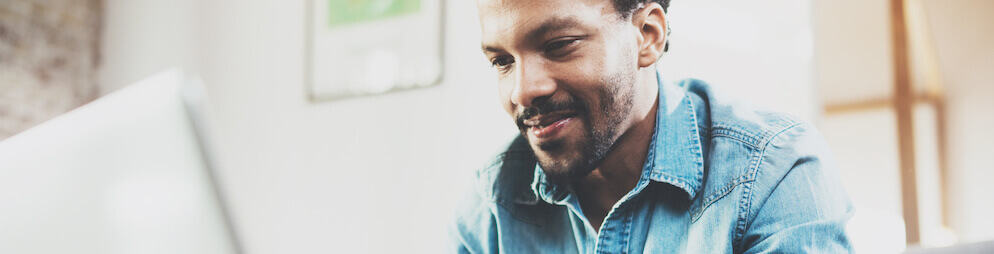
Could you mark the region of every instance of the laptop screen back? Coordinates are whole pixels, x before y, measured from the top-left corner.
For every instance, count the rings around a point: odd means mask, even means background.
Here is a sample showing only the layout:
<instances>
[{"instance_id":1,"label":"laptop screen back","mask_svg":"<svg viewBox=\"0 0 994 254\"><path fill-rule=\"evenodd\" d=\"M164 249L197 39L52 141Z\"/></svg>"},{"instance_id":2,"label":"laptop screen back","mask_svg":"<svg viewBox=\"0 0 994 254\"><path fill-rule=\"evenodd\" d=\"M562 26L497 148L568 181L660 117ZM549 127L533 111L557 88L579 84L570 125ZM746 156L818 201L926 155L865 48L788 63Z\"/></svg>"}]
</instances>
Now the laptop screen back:
<instances>
[{"instance_id":1,"label":"laptop screen back","mask_svg":"<svg viewBox=\"0 0 994 254\"><path fill-rule=\"evenodd\" d=\"M158 74L0 142L0 253L236 253L238 247L213 183L209 164L183 95L188 82L181 72L173 70Z\"/></svg>"}]
</instances>

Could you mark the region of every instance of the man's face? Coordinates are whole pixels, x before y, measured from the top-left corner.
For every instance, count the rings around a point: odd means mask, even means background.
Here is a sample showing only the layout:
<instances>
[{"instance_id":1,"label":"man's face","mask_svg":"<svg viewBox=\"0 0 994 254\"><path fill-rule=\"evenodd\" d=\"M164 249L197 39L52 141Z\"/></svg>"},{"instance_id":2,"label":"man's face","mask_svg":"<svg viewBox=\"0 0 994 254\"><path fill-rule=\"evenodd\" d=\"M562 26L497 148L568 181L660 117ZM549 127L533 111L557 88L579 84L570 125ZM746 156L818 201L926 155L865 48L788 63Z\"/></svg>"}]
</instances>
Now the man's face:
<instances>
[{"instance_id":1,"label":"man's face","mask_svg":"<svg viewBox=\"0 0 994 254\"><path fill-rule=\"evenodd\" d=\"M634 123L632 109L638 64L637 41L638 30L630 21L620 19L610 0L481 0L478 4L483 34L482 41L484 52L497 71L501 102L530 144L550 182L563 183L579 179L589 174L608 155L618 138Z\"/></svg>"}]
</instances>

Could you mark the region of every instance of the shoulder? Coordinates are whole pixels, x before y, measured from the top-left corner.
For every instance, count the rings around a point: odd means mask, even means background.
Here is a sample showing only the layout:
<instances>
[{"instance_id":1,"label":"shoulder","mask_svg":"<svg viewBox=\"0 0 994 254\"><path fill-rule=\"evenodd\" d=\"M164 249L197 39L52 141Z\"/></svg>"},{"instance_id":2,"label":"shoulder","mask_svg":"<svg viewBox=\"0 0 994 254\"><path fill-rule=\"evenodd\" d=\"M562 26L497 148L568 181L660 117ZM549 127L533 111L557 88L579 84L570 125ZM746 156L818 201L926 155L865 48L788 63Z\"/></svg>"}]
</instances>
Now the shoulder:
<instances>
[{"instance_id":1,"label":"shoulder","mask_svg":"<svg viewBox=\"0 0 994 254\"><path fill-rule=\"evenodd\" d=\"M680 82L689 92L699 97L708 119L700 125L710 133L711 165L712 169L725 169L745 187L739 201L739 220L736 239L744 240L739 243L755 243L763 239L758 235L770 235L795 225L831 225L834 230L851 215L851 205L838 177L834 163L826 142L816 127L793 116L757 107L714 91L704 82L697 80L688 80ZM727 162L743 162L737 165L723 165ZM710 172L719 175L723 172Z\"/></svg>"},{"instance_id":2,"label":"shoulder","mask_svg":"<svg viewBox=\"0 0 994 254\"><path fill-rule=\"evenodd\" d=\"M734 142L749 150L753 156L752 171L743 173L755 174L751 178L756 179L769 178L780 179L800 162L819 162L822 167L818 170L834 170L829 149L820 132L811 124L801 121L797 117L756 106L713 90L703 81L690 79L681 81L681 85L691 93L700 97L706 107L707 120L705 124L713 143L717 140L724 142Z\"/></svg>"},{"instance_id":3,"label":"shoulder","mask_svg":"<svg viewBox=\"0 0 994 254\"><path fill-rule=\"evenodd\" d=\"M742 198L749 198L742 204L754 204L762 201L783 178L796 166L804 162L819 162L818 167L809 171L834 171L826 144L816 128L791 115L762 108L714 90L708 84L699 80L690 79L681 81L679 85L687 90L694 103L698 116L698 124L704 138L706 159L709 163L709 181L718 181L719 187L734 184L748 184L748 193ZM807 174L821 172L801 172Z\"/></svg>"},{"instance_id":4,"label":"shoulder","mask_svg":"<svg viewBox=\"0 0 994 254\"><path fill-rule=\"evenodd\" d=\"M800 124L776 135L771 138L755 168L755 177L742 203L748 204L741 211L741 246L752 249L791 250L800 250L806 248L814 248L821 252L831 252L836 253L852 251L845 230L845 225L854 212L853 207L848 195L845 191L828 147L818 130L809 124Z\"/></svg>"},{"instance_id":5,"label":"shoulder","mask_svg":"<svg viewBox=\"0 0 994 254\"><path fill-rule=\"evenodd\" d=\"M704 113L708 116L700 124L711 132L712 136L734 139L752 148L762 149L784 133L803 125L796 117L786 114L759 107L715 90L705 82L694 79L680 80L679 85L695 96L699 97L704 110L698 108L698 114Z\"/></svg>"},{"instance_id":6,"label":"shoulder","mask_svg":"<svg viewBox=\"0 0 994 254\"><path fill-rule=\"evenodd\" d=\"M698 109L698 114L707 114L699 124L704 131L708 132L711 139L737 143L748 149L759 159L756 163L774 163L784 161L790 162L806 158L826 158L830 156L826 143L823 139L821 134L813 125L799 120L795 116L762 108L715 91L703 81L691 79L682 81L680 85L684 87L692 94L700 98L700 102L704 109ZM782 165L778 164L760 168L772 168L789 169L791 165Z\"/></svg>"}]
</instances>

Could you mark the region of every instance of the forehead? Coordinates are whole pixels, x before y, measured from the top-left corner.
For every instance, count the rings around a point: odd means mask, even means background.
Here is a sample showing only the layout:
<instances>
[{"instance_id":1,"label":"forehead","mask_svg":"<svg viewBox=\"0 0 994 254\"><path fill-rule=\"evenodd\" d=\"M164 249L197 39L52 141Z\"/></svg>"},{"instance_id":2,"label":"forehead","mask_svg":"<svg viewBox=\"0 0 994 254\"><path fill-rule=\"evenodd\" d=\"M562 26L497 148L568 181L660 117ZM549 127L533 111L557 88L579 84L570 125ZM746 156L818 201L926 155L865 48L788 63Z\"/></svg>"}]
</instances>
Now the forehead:
<instances>
[{"instance_id":1,"label":"forehead","mask_svg":"<svg viewBox=\"0 0 994 254\"><path fill-rule=\"evenodd\" d=\"M522 36L541 28L547 28L551 25L580 27L595 28L611 21L617 21L617 15L612 4L612 0L478 0L478 7L484 44L497 44L502 41Z\"/></svg>"}]
</instances>

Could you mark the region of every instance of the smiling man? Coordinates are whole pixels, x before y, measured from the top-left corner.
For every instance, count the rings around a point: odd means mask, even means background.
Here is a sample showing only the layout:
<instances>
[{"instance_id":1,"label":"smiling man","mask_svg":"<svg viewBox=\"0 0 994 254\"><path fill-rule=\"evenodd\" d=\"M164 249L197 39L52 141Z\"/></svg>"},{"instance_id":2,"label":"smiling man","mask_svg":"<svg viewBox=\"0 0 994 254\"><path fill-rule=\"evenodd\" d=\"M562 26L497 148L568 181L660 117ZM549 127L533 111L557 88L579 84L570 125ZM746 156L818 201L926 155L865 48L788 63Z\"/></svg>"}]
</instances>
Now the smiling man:
<instances>
[{"instance_id":1,"label":"smiling man","mask_svg":"<svg viewBox=\"0 0 994 254\"><path fill-rule=\"evenodd\" d=\"M476 189L458 211L453 236L459 253L667 253L852 252L844 227L852 212L851 204L837 177L824 142L813 127L780 114L763 111L722 98L701 81L666 82L657 71L655 64L668 49L667 0L478 0L484 53L496 70L502 104L522 133L487 167L477 173Z\"/></svg>"}]
</instances>

